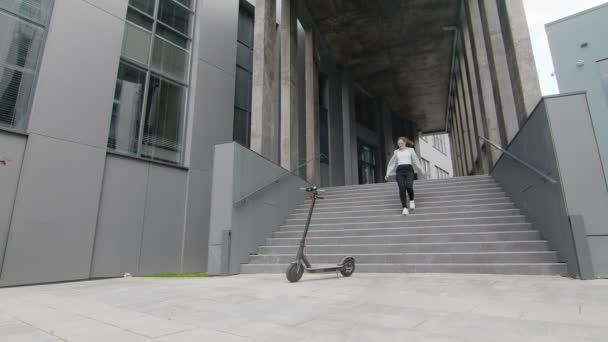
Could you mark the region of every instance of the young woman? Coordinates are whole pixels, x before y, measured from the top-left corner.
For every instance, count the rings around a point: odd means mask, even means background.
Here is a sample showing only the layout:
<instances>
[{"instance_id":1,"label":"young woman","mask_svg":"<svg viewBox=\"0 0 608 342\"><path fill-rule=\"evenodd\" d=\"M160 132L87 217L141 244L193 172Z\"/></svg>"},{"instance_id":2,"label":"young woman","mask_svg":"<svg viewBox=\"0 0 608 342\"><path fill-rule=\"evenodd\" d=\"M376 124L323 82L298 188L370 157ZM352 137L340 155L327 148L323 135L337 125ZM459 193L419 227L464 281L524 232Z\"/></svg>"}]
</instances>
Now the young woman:
<instances>
[{"instance_id":1,"label":"young woman","mask_svg":"<svg viewBox=\"0 0 608 342\"><path fill-rule=\"evenodd\" d=\"M397 141L399 149L395 150L393 155L388 164L385 180L388 181L389 176L396 175L396 180L399 187L399 193L403 209L402 213L404 216L409 215L408 205L407 201L409 195L409 209L415 209L414 194L413 184L415 175L414 166L417 168L421 175L425 175L425 173L421 166L418 158L413 148L410 147L414 145L410 140L404 137L400 137Z\"/></svg>"}]
</instances>

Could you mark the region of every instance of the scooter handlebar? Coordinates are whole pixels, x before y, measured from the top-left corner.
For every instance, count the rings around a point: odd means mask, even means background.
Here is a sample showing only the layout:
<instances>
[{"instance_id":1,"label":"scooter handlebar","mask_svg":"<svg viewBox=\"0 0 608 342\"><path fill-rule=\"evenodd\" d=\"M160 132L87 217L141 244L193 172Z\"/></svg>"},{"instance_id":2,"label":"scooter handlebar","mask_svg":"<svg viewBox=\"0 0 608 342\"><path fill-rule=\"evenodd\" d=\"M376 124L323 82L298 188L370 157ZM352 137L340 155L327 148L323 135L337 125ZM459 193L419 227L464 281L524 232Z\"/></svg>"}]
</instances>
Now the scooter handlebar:
<instances>
[{"instance_id":1,"label":"scooter handlebar","mask_svg":"<svg viewBox=\"0 0 608 342\"><path fill-rule=\"evenodd\" d=\"M320 193L324 193L326 191L322 189L318 189L314 187L304 188L302 187L298 189L300 189L300 190L309 192L313 192L315 191Z\"/></svg>"}]
</instances>

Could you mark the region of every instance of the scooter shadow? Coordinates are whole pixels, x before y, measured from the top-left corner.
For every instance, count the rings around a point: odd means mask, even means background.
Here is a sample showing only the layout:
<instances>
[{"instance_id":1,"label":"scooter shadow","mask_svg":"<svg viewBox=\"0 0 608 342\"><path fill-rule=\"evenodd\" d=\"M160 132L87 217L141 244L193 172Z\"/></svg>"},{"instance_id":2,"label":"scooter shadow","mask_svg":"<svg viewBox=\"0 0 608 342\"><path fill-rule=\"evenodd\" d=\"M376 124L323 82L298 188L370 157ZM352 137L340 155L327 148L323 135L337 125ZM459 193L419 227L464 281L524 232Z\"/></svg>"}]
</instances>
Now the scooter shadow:
<instances>
[{"instance_id":1,"label":"scooter shadow","mask_svg":"<svg viewBox=\"0 0 608 342\"><path fill-rule=\"evenodd\" d=\"M345 278L345 277L338 275L326 275L310 276L306 277L304 274L303 278L298 281L299 283L312 282L326 281L333 280L337 280L341 278Z\"/></svg>"}]
</instances>

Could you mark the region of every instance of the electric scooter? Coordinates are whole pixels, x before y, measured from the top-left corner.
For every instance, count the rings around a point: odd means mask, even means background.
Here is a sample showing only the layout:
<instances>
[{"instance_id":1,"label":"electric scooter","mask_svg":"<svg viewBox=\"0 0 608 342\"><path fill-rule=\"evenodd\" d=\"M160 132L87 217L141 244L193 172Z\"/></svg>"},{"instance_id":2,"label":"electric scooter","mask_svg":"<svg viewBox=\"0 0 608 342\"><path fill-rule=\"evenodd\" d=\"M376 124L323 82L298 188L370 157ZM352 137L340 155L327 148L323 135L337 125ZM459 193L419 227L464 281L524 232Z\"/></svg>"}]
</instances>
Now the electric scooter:
<instances>
[{"instance_id":1,"label":"electric scooter","mask_svg":"<svg viewBox=\"0 0 608 342\"><path fill-rule=\"evenodd\" d=\"M319 273L340 272L345 277L351 276L355 270L355 259L350 256L344 257L337 266L313 268L305 256L305 243L311 220L315 204L317 199L323 199L323 197L319 196L319 192L323 192L322 190L318 190L316 186L315 187L301 188L303 190L313 195L310 208L303 235L299 245L296 258L289 266L286 272L286 276L290 283L296 282L300 280L304 272L305 271L311 273Z\"/></svg>"}]
</instances>

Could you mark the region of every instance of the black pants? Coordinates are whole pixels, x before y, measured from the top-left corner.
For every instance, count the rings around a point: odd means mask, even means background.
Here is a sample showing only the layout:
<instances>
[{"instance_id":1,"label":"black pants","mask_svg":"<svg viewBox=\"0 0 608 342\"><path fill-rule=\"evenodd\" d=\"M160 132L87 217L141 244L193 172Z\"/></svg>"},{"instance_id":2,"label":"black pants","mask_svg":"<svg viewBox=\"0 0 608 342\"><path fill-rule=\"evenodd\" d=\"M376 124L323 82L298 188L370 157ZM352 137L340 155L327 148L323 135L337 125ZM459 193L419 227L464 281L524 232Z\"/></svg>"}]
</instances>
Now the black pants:
<instances>
[{"instance_id":1,"label":"black pants","mask_svg":"<svg viewBox=\"0 0 608 342\"><path fill-rule=\"evenodd\" d=\"M409 194L409 200L414 200L414 190L413 186L415 174L414 170L412 165L399 165L396 171L396 178L399 188L399 193L401 201L403 208L407 208L407 200Z\"/></svg>"}]
</instances>

